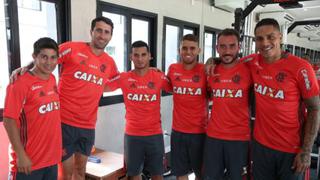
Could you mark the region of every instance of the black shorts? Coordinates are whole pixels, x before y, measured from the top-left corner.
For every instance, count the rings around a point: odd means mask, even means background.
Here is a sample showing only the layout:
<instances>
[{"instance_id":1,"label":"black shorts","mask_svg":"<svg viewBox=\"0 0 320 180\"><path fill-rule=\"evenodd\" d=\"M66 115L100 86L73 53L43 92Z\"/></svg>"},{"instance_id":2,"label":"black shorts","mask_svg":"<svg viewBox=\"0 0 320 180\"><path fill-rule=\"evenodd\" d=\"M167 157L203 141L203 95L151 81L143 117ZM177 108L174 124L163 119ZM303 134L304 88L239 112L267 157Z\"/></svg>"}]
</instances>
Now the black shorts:
<instances>
[{"instance_id":1,"label":"black shorts","mask_svg":"<svg viewBox=\"0 0 320 180\"><path fill-rule=\"evenodd\" d=\"M53 165L53 166L46 167L32 171L31 174L28 175L24 173L16 172L10 172L9 177L8 179L11 180L57 180L58 176L57 175L58 172L57 165Z\"/></svg>"},{"instance_id":2,"label":"black shorts","mask_svg":"<svg viewBox=\"0 0 320 180\"><path fill-rule=\"evenodd\" d=\"M201 173L203 161L203 154L205 138L205 134L195 134L185 133L179 132L172 130L171 137L171 167L173 175L178 176L182 176L186 175L192 171L194 172L196 176L200 178L201 177Z\"/></svg>"},{"instance_id":3,"label":"black shorts","mask_svg":"<svg viewBox=\"0 0 320 180\"><path fill-rule=\"evenodd\" d=\"M136 176L142 173L143 167L149 172L151 176L162 175L164 171L163 161L164 159L164 143L162 134L157 135L145 136L133 136L125 134L124 139L124 155L127 171L127 176Z\"/></svg>"},{"instance_id":4,"label":"black shorts","mask_svg":"<svg viewBox=\"0 0 320 180\"><path fill-rule=\"evenodd\" d=\"M290 168L292 167L296 154L283 152L271 149L261 144L254 140L253 145L253 175L254 179L265 180L275 179L288 180L303 180L303 174L296 174L294 170Z\"/></svg>"},{"instance_id":5,"label":"black shorts","mask_svg":"<svg viewBox=\"0 0 320 180\"><path fill-rule=\"evenodd\" d=\"M62 138L63 150L62 161L63 161L69 158L76 152L78 152L84 155L89 156L91 153L92 148L94 144L95 136L95 130L93 129L88 129L80 128L72 126L65 124L62 123Z\"/></svg>"},{"instance_id":6,"label":"black shorts","mask_svg":"<svg viewBox=\"0 0 320 180\"><path fill-rule=\"evenodd\" d=\"M248 168L248 153L249 141L238 141L222 140L214 138L208 137L206 139L204 157L204 179L207 180L218 179L222 179L224 175L225 169L226 169L229 175L232 180L243 180L243 176L247 176Z\"/></svg>"}]
</instances>

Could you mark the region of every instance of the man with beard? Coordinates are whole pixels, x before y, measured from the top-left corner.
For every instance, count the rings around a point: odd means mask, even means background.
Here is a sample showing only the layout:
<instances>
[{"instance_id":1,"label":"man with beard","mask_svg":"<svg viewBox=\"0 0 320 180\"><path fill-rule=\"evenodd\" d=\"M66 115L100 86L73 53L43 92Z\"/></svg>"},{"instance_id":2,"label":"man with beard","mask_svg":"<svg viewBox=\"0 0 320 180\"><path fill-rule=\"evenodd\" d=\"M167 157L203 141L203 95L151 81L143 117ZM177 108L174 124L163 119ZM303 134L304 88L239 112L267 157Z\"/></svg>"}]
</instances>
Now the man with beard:
<instances>
[{"instance_id":1,"label":"man with beard","mask_svg":"<svg viewBox=\"0 0 320 180\"><path fill-rule=\"evenodd\" d=\"M213 106L212 104L211 116L208 124L204 155L204 180L223 179L225 168L227 170L231 180L242 180L244 175L246 177L248 162L248 149L250 137L249 116L249 90L252 85L252 81L249 68L243 63L239 63L238 58L239 46L239 33L233 29L225 29L218 35L217 50L220 56L221 63L217 65L214 70L214 75L208 77L208 85L212 96Z\"/></svg>"},{"instance_id":2,"label":"man with beard","mask_svg":"<svg viewBox=\"0 0 320 180\"><path fill-rule=\"evenodd\" d=\"M85 179L86 162L93 146L95 137L95 128L97 117L97 113L99 100L104 90L105 84L112 78L118 76L118 71L114 60L104 50L106 46L112 38L113 28L113 23L109 18L103 17L97 17L91 21L91 42L67 42L60 45L59 48L60 57L57 62L61 65L58 89L60 99L61 111L63 149L62 154L62 168L60 177L67 180L74 179L80 180ZM12 82L21 70L21 68L12 73L11 78ZM22 68L22 71L26 69Z\"/></svg>"},{"instance_id":3,"label":"man with beard","mask_svg":"<svg viewBox=\"0 0 320 180\"><path fill-rule=\"evenodd\" d=\"M167 75L171 82L173 93L173 119L171 139L171 161L172 173L180 180L188 179L188 173L193 171L196 175L196 179L201 179L201 174L203 155L203 149L205 137L205 130L207 122L207 117L208 113L207 109L206 88L206 76L203 64L198 63L197 58L200 52L200 50L197 37L191 34L187 34L182 39L179 50L180 56L180 62L170 65L169 70Z\"/></svg>"}]
</instances>

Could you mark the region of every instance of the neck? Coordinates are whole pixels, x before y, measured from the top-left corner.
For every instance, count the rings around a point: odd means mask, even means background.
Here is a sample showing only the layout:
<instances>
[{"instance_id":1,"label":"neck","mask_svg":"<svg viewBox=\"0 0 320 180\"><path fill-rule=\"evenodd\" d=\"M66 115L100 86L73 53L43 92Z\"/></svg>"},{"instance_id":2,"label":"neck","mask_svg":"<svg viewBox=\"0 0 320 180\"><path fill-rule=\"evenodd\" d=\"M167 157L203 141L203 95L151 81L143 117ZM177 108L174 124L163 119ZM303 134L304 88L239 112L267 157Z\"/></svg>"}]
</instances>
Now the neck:
<instances>
[{"instance_id":1,"label":"neck","mask_svg":"<svg viewBox=\"0 0 320 180\"><path fill-rule=\"evenodd\" d=\"M42 73L44 72L38 71L40 70L35 67L34 67L29 71L32 71L30 72L41 79L45 80L49 79L50 75L51 74Z\"/></svg>"},{"instance_id":2,"label":"neck","mask_svg":"<svg viewBox=\"0 0 320 180\"><path fill-rule=\"evenodd\" d=\"M91 41L89 44L89 45L92 52L97 56L101 55L104 51L104 49L99 49L95 48L93 44L92 43Z\"/></svg>"},{"instance_id":3,"label":"neck","mask_svg":"<svg viewBox=\"0 0 320 180\"><path fill-rule=\"evenodd\" d=\"M281 59L282 55L281 49L280 52L277 53L277 55L270 57L265 58L267 57L264 57L265 62L269 64Z\"/></svg>"},{"instance_id":4,"label":"neck","mask_svg":"<svg viewBox=\"0 0 320 180\"><path fill-rule=\"evenodd\" d=\"M221 64L223 67L228 69L234 67L237 63L238 65L238 59L235 60L231 63L228 64L222 63Z\"/></svg>"},{"instance_id":5,"label":"neck","mask_svg":"<svg viewBox=\"0 0 320 180\"><path fill-rule=\"evenodd\" d=\"M183 68L186 70L190 70L194 68L198 63L197 61L192 62L194 63L189 64L183 63L183 62L182 60Z\"/></svg>"},{"instance_id":6,"label":"neck","mask_svg":"<svg viewBox=\"0 0 320 180\"><path fill-rule=\"evenodd\" d=\"M139 69L133 69L133 71L136 75L140 76L144 76L149 70L149 67L145 68Z\"/></svg>"}]
</instances>

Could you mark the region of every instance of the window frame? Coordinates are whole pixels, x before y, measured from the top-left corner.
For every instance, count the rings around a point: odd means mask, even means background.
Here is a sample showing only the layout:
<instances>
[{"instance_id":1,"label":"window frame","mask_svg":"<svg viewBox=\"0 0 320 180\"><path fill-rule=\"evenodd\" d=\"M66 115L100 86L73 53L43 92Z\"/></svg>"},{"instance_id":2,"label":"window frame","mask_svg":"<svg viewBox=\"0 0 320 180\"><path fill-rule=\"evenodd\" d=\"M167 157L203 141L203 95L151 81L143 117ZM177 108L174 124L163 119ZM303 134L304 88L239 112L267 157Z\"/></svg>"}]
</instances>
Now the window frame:
<instances>
[{"instance_id":1,"label":"window frame","mask_svg":"<svg viewBox=\"0 0 320 180\"><path fill-rule=\"evenodd\" d=\"M17 0L11 0L4 2L5 14L5 18L7 19L6 24L7 50L10 55L8 58L8 68L10 75L13 71L21 66L20 47L19 25L18 14L18 5ZM56 8L57 32L57 38L58 44L62 43L71 39L71 0L59 1L61 0L39 0L42 1L49 2L55 4ZM0 108L0 123L3 119L3 108ZM10 33L10 39L8 39L8 33Z\"/></svg>"},{"instance_id":2,"label":"window frame","mask_svg":"<svg viewBox=\"0 0 320 180\"><path fill-rule=\"evenodd\" d=\"M131 41L132 37L131 35L132 27L131 25L132 19L144 20L149 22L149 42L147 42L149 45L151 54L153 58L150 62L151 67L157 67L157 29L158 15L154 13L119 5L97 0L97 16L102 16L103 12L113 13L125 16L126 18L126 22L127 32L125 36L125 43L126 41L125 50L125 58L129 59L130 50L132 42ZM118 95L114 95L105 97L101 96L99 103L99 107L100 106L110 105L124 102L123 101L123 95L122 94ZM126 61L124 69L126 71L132 68L130 61Z\"/></svg>"}]
</instances>

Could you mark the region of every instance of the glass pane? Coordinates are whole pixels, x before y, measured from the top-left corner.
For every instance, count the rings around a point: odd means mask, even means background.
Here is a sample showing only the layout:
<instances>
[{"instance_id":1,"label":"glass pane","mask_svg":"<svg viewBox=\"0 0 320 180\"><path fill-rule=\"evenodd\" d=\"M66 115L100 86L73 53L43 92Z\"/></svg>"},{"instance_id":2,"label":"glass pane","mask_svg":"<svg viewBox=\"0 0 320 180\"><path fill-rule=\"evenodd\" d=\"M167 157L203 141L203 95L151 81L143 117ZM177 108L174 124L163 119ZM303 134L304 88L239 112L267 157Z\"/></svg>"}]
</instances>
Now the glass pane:
<instances>
[{"instance_id":1,"label":"glass pane","mask_svg":"<svg viewBox=\"0 0 320 180\"><path fill-rule=\"evenodd\" d=\"M212 57L213 53L213 43L212 45L213 39L213 34L211 33L205 33L205 37L204 38L205 42L204 47L204 62L206 62L208 58Z\"/></svg>"},{"instance_id":2,"label":"glass pane","mask_svg":"<svg viewBox=\"0 0 320 180\"><path fill-rule=\"evenodd\" d=\"M21 66L26 66L32 61L33 45L34 42L41 37L49 37L57 41L57 36L56 11L55 4L53 3L35 0L18 0L18 8L19 28L20 44L21 62ZM53 73L58 77L58 67Z\"/></svg>"},{"instance_id":3,"label":"glass pane","mask_svg":"<svg viewBox=\"0 0 320 180\"><path fill-rule=\"evenodd\" d=\"M165 46L165 72L167 72L168 68L172 63L176 63L178 59L178 55L179 39L179 27L170 25L166 25L166 29Z\"/></svg>"},{"instance_id":4,"label":"glass pane","mask_svg":"<svg viewBox=\"0 0 320 180\"><path fill-rule=\"evenodd\" d=\"M132 43L136 41L141 40L145 42L149 45L149 22L144 20L136 19L132 19L132 28L131 37L132 37L131 41ZM133 62L131 62L131 70L134 67Z\"/></svg>"},{"instance_id":5,"label":"glass pane","mask_svg":"<svg viewBox=\"0 0 320 180\"><path fill-rule=\"evenodd\" d=\"M194 30L190 29L183 29L183 35L190 34L194 34Z\"/></svg>"},{"instance_id":6,"label":"glass pane","mask_svg":"<svg viewBox=\"0 0 320 180\"><path fill-rule=\"evenodd\" d=\"M112 57L113 57L116 63L117 67L120 72L122 72L126 71L126 63L127 59L125 59L126 49L126 42L127 42L125 38L126 30L126 25L125 27L126 21L126 17L122 15L113 13L105 12L103 12L102 15L111 19L114 25L113 35L111 40L107 46L105 51ZM103 96L109 96L122 94L120 89L117 90L112 92L104 93Z\"/></svg>"},{"instance_id":7,"label":"glass pane","mask_svg":"<svg viewBox=\"0 0 320 180\"><path fill-rule=\"evenodd\" d=\"M219 54L216 48L214 49L215 51L215 57L219 57ZM214 35L216 36L216 44L218 40L218 34Z\"/></svg>"},{"instance_id":8,"label":"glass pane","mask_svg":"<svg viewBox=\"0 0 320 180\"><path fill-rule=\"evenodd\" d=\"M132 20L132 37L131 42L134 42L138 40L141 40L147 43L149 43L149 22L145 20L133 19Z\"/></svg>"},{"instance_id":9,"label":"glass pane","mask_svg":"<svg viewBox=\"0 0 320 180\"><path fill-rule=\"evenodd\" d=\"M4 100L6 92L6 87L9 81L8 62L7 46L6 31L5 25L4 6L4 1L2 0L0 2L0 70L2 73L2 75L0 79L0 108L3 108L4 104Z\"/></svg>"}]
</instances>

